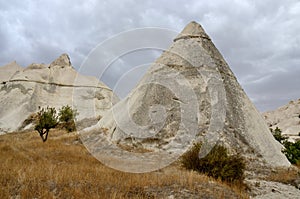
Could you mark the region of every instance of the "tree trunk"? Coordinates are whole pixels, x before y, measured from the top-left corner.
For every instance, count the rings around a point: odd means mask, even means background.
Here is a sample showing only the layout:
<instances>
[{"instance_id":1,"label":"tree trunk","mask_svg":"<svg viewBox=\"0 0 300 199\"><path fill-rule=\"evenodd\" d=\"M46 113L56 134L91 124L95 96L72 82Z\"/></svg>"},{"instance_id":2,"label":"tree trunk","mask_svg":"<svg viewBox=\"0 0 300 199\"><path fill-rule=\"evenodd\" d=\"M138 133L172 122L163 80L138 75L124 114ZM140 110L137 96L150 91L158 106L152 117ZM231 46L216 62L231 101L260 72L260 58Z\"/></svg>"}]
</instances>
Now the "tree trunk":
<instances>
[{"instance_id":1,"label":"tree trunk","mask_svg":"<svg viewBox=\"0 0 300 199\"><path fill-rule=\"evenodd\" d=\"M42 138L43 142L46 142L48 135L49 129L46 129L44 133L42 129L42 131L39 131L40 137ZM44 135L45 135L45 136L44 137Z\"/></svg>"}]
</instances>

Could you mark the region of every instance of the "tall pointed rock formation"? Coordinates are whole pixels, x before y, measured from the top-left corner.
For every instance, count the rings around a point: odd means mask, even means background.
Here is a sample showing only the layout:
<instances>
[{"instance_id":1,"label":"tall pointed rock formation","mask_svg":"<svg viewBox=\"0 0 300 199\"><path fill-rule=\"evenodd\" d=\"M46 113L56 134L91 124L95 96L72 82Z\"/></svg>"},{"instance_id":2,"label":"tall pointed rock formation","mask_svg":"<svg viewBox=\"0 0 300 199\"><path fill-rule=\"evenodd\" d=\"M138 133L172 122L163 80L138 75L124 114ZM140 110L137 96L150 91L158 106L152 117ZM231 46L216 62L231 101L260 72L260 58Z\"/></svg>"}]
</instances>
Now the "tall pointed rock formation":
<instances>
[{"instance_id":1,"label":"tall pointed rock formation","mask_svg":"<svg viewBox=\"0 0 300 199\"><path fill-rule=\"evenodd\" d=\"M174 161L195 142L201 141L204 145L199 156L205 156L215 144L221 144L228 148L231 153L238 153L245 157L248 171L252 171L258 168L266 168L270 166L290 166L289 162L281 152L281 145L274 139L264 121L239 84L236 78L223 58L201 26L195 22L190 22L174 40L173 44L156 60L135 88L131 91L127 97L118 103L100 120L98 124L81 132L83 142L94 155L105 164L116 169L132 172L142 172L149 171L164 167Z\"/></svg>"}]
</instances>

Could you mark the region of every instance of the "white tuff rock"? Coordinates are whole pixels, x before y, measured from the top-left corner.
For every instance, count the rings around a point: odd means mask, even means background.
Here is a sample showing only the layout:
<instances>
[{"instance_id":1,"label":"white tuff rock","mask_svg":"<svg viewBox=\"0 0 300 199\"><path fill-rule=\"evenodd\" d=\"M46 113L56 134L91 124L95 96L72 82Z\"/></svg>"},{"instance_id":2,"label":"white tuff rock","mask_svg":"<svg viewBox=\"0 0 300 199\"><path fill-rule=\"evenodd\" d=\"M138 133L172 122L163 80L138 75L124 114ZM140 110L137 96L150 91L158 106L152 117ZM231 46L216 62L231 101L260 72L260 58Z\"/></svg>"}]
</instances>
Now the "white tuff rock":
<instances>
[{"instance_id":1,"label":"white tuff rock","mask_svg":"<svg viewBox=\"0 0 300 199\"><path fill-rule=\"evenodd\" d=\"M32 64L25 68L20 67L14 62L0 68L0 101L1 105L0 114L0 134L17 130L22 124L25 119L31 114L38 111L38 107L44 107L48 106L57 108L58 109L66 105L71 105L79 111L78 120L86 118L97 117L102 116L106 110L110 108L112 104L112 90L94 77L84 76L78 73L72 66L68 55L64 54L49 65L41 64Z\"/></svg>"},{"instance_id":2,"label":"white tuff rock","mask_svg":"<svg viewBox=\"0 0 300 199\"><path fill-rule=\"evenodd\" d=\"M274 131L276 127L277 127L282 130L282 135L288 136L290 141L293 141L300 140L300 99L292 101L291 101L287 104L275 110L266 112L262 114L266 121L269 127L273 129Z\"/></svg>"},{"instance_id":3,"label":"white tuff rock","mask_svg":"<svg viewBox=\"0 0 300 199\"><path fill-rule=\"evenodd\" d=\"M223 58L201 26L195 22L190 22L174 40L173 44L155 61L139 83L125 98L112 107L96 125L81 132L84 143L95 156L106 164L117 169L133 172L141 172L150 171L167 165L176 159L196 141L203 141L205 147L201 154L205 155L214 144L221 144L227 147L231 153L239 153L247 159L247 170L256 172L258 168L279 167L287 167L291 165L281 151L282 146L273 138L264 120L239 84L236 78Z\"/></svg>"}]
</instances>

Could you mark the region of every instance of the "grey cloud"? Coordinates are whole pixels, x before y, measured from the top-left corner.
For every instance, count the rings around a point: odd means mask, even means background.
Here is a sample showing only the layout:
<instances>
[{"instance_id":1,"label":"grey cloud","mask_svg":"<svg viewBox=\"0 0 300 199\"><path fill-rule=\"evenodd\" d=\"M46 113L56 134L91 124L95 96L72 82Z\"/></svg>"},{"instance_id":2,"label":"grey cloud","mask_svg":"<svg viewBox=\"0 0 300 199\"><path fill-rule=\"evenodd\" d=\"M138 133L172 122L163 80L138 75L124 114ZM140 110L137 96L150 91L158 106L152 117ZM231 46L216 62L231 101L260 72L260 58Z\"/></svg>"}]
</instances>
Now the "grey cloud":
<instances>
[{"instance_id":1,"label":"grey cloud","mask_svg":"<svg viewBox=\"0 0 300 199\"><path fill-rule=\"evenodd\" d=\"M294 98L299 98L299 82L296 77L299 73L300 64L299 60L300 48L300 25L298 21L300 14L300 2L296 0L283 1L279 0L253 1L245 1L213 0L204 2L195 0L189 1L180 0L174 1L163 0L159 1L148 0L142 1L127 0L95 1L91 0L83 1L61 1L57 0L49 1L12 1L0 1L0 46L1 50L0 59L0 66L15 60L22 66L27 66L32 62L49 63L65 51L70 55L73 65L78 69L90 51L98 44L118 33L134 28L141 28L147 26L167 28L179 31L190 21L195 20L201 23L227 61L250 97L261 110L266 110L281 105ZM140 64L140 58L145 57L145 63L154 58L150 53L130 60L123 57L124 64L116 65L109 75L107 73L106 84L114 85L121 73L125 73L133 67L129 66L137 63L130 61L137 59ZM94 75L94 69L88 69L84 74ZM133 75L137 79L142 72Z\"/></svg>"}]
</instances>

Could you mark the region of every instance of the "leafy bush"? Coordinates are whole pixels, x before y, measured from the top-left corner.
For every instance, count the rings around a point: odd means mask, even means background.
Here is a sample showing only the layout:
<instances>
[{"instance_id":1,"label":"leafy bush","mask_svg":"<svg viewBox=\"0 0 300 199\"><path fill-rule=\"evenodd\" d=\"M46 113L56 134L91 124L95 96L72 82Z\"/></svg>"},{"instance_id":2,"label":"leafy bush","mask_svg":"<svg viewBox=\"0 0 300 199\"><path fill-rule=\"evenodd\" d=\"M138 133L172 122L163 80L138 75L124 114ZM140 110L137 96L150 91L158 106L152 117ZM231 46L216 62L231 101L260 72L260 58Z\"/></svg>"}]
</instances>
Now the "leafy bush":
<instances>
[{"instance_id":1,"label":"leafy bush","mask_svg":"<svg viewBox=\"0 0 300 199\"><path fill-rule=\"evenodd\" d=\"M200 159L199 156L199 152L201 147L201 143L197 143L188 151L181 157L181 163L183 167L189 170L194 170L198 172L206 174L209 176L229 182L243 182L244 176L245 164L243 158L238 155L228 155L227 149L225 147L217 145L213 147L209 154L205 157Z\"/></svg>"},{"instance_id":2,"label":"leafy bush","mask_svg":"<svg viewBox=\"0 0 300 199\"><path fill-rule=\"evenodd\" d=\"M284 142L284 146L285 148L282 152L286 155L287 159L293 164L300 164L300 140L294 143L290 142L287 142L289 141Z\"/></svg>"},{"instance_id":3,"label":"leafy bush","mask_svg":"<svg viewBox=\"0 0 300 199\"><path fill-rule=\"evenodd\" d=\"M78 114L77 110L76 109L72 109L68 104L67 106L63 106L59 111L58 116L59 116L59 120L62 124L62 127L66 129L69 132L75 131L76 129L75 121Z\"/></svg>"},{"instance_id":4,"label":"leafy bush","mask_svg":"<svg viewBox=\"0 0 300 199\"><path fill-rule=\"evenodd\" d=\"M36 125L35 126L35 131L36 129L39 133L44 143L47 139L48 135L50 129L56 127L58 123L58 119L56 115L56 111L55 108L51 108L47 107L46 109L42 108L37 114L38 120Z\"/></svg>"},{"instance_id":5,"label":"leafy bush","mask_svg":"<svg viewBox=\"0 0 300 199\"><path fill-rule=\"evenodd\" d=\"M78 114L78 113L76 109L72 109L68 104L67 106L63 106L59 111L58 115L59 117L59 121L62 122L69 122L76 119L76 117Z\"/></svg>"}]
</instances>

